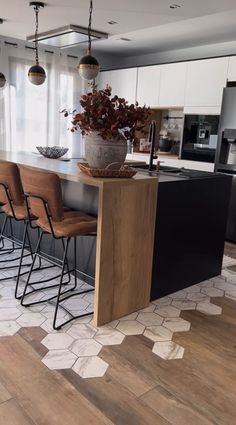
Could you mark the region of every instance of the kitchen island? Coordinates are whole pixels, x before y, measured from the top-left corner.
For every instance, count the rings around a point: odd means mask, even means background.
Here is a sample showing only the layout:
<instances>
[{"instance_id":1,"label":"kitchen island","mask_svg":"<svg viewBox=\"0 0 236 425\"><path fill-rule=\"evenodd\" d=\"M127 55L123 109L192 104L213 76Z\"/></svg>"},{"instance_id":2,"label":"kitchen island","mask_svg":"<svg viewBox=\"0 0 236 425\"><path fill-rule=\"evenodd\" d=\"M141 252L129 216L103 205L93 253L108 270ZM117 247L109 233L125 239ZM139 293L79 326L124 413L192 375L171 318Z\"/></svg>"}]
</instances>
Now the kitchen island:
<instances>
[{"instance_id":1,"label":"kitchen island","mask_svg":"<svg viewBox=\"0 0 236 425\"><path fill-rule=\"evenodd\" d=\"M90 178L80 172L76 161L49 160L35 154L12 153L0 152L0 160L15 161L19 166L24 165L33 169L47 170L58 174L61 180L65 205L98 216L97 239L79 237L77 263L81 271L95 276L95 290L94 323L99 326L146 307L150 301L211 278L220 274L223 256L228 204L231 185L231 178L225 175L188 170L179 171L171 168L162 171L158 174L141 169L133 179L110 179ZM54 256L59 259L62 253L56 246ZM74 254L68 253L71 259ZM47 245L42 247L47 251Z\"/></svg>"},{"instance_id":2,"label":"kitchen island","mask_svg":"<svg viewBox=\"0 0 236 425\"><path fill-rule=\"evenodd\" d=\"M99 326L143 308L149 304L151 283L153 250L158 184L158 178L138 173L133 179L113 179L91 178L80 172L76 160L67 161L48 159L37 154L19 153L0 151L0 161L8 161L34 169L56 173L61 178L64 202L66 206L92 214L96 215L98 219L97 238L80 237L78 241L78 264L81 271L91 274L95 273L95 287L94 320L95 325ZM59 248L55 247L55 257L60 257ZM47 250L47 246L42 246L43 250ZM72 253L68 254L72 261Z\"/></svg>"}]
</instances>

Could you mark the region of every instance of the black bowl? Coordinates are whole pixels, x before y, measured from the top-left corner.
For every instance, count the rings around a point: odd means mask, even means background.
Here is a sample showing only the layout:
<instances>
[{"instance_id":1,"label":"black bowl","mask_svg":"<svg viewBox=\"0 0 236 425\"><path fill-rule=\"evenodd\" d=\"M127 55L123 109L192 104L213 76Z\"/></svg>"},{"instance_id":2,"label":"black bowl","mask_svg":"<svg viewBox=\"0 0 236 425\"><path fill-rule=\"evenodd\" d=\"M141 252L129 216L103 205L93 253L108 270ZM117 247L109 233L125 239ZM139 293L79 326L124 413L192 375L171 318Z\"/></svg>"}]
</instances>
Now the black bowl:
<instances>
[{"instance_id":1,"label":"black bowl","mask_svg":"<svg viewBox=\"0 0 236 425\"><path fill-rule=\"evenodd\" d=\"M69 149L70 148L59 147L55 146L51 147L48 147L36 146L37 149L44 157L53 159L57 159L61 157L67 153Z\"/></svg>"}]
</instances>

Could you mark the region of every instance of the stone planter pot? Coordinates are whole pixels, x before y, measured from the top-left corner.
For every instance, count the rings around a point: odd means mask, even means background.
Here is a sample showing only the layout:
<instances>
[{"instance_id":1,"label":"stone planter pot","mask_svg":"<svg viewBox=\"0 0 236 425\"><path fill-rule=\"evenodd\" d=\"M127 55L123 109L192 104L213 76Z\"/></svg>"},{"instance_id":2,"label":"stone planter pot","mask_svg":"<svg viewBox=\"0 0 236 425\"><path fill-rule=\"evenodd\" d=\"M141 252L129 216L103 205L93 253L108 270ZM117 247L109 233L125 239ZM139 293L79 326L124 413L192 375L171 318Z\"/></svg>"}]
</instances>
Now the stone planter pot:
<instances>
[{"instance_id":1,"label":"stone planter pot","mask_svg":"<svg viewBox=\"0 0 236 425\"><path fill-rule=\"evenodd\" d=\"M91 134L84 136L85 148L85 156L88 163L91 168L103 169L112 163L118 163L123 164L125 160L127 152L127 142L118 140L103 140L96 132L92 132Z\"/></svg>"}]
</instances>

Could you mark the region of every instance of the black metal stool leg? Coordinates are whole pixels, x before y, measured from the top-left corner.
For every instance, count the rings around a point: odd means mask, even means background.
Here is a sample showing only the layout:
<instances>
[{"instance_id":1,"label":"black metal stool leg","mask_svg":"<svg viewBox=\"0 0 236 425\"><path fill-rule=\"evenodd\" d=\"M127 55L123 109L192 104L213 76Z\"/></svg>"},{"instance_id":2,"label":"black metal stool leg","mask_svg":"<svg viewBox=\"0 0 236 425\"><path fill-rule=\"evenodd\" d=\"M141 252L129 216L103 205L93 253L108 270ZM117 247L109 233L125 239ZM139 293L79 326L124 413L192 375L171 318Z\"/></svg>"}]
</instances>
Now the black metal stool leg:
<instances>
[{"instance_id":1,"label":"black metal stool leg","mask_svg":"<svg viewBox=\"0 0 236 425\"><path fill-rule=\"evenodd\" d=\"M5 248L4 238L5 238L4 232L6 228L9 221L10 221L10 226L11 236L10 234L11 238L13 235L12 231L12 227L11 218L5 215L5 216L1 230L0 237L2 245L1 249L0 250L0 256L1 256L13 253L15 248L13 241L11 241L12 247L13 248Z\"/></svg>"},{"instance_id":2,"label":"black metal stool leg","mask_svg":"<svg viewBox=\"0 0 236 425\"><path fill-rule=\"evenodd\" d=\"M5 216L3 222L1 229L0 236L0 241L2 246L1 247L1 251L4 247L4 243L3 232L4 232L7 220L7 216Z\"/></svg>"},{"instance_id":3,"label":"black metal stool leg","mask_svg":"<svg viewBox=\"0 0 236 425\"><path fill-rule=\"evenodd\" d=\"M67 257L66 255L66 261L65 259L66 263L66 268L67 266L69 280L68 280L67 284L69 284L71 280L71 276L70 269ZM61 239L64 252L65 252L65 247L64 238Z\"/></svg>"},{"instance_id":4,"label":"black metal stool leg","mask_svg":"<svg viewBox=\"0 0 236 425\"><path fill-rule=\"evenodd\" d=\"M28 235L29 244L30 242L28 232L28 221L25 221L24 226L23 238L22 243L22 247L20 259L18 268L18 272L16 280L15 293L15 297L16 299L20 299L21 297L18 293L19 282L21 274L21 269L24 256L24 252L26 244L26 238ZM32 254L32 249L31 251L31 256Z\"/></svg>"},{"instance_id":5,"label":"black metal stool leg","mask_svg":"<svg viewBox=\"0 0 236 425\"><path fill-rule=\"evenodd\" d=\"M33 251L30 238L28 230L29 225L28 227L28 223L29 224L28 222L26 229L26 237L28 241L28 245L30 252L32 260L33 260L33 253L34 255Z\"/></svg>"},{"instance_id":6,"label":"black metal stool leg","mask_svg":"<svg viewBox=\"0 0 236 425\"><path fill-rule=\"evenodd\" d=\"M77 287L77 240L76 236L72 239L74 239L74 289L78 288Z\"/></svg>"},{"instance_id":7,"label":"black metal stool leg","mask_svg":"<svg viewBox=\"0 0 236 425\"><path fill-rule=\"evenodd\" d=\"M63 258L61 276L58 291L57 299L56 301L54 317L53 322L53 328L55 329L59 329L60 327L56 326L57 315L59 306L60 299L62 286L63 282L63 277L65 268L67 264L67 254L69 245L71 238L67 238L66 242L65 247Z\"/></svg>"},{"instance_id":8,"label":"black metal stool leg","mask_svg":"<svg viewBox=\"0 0 236 425\"><path fill-rule=\"evenodd\" d=\"M33 271L35 263L37 256L38 251L39 253L40 244L42 239L43 233L43 231L41 231L40 234L35 251L30 269L28 273L28 275L24 290L21 299L21 305L25 306L24 305L24 299L26 295L27 289L30 284L30 281L31 275Z\"/></svg>"}]
</instances>

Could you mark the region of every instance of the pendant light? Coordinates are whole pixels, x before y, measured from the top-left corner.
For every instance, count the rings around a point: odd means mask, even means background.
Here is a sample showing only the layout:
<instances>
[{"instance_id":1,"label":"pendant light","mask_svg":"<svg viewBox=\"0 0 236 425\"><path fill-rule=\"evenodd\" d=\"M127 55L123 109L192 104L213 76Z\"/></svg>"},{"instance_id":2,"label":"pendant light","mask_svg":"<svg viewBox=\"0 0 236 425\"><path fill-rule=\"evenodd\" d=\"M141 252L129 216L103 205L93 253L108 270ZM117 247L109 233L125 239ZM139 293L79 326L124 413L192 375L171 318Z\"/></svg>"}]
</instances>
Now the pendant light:
<instances>
[{"instance_id":1,"label":"pendant light","mask_svg":"<svg viewBox=\"0 0 236 425\"><path fill-rule=\"evenodd\" d=\"M78 68L80 76L85 80L92 80L98 75L100 67L98 62L96 58L91 55L91 32L92 18L93 6L93 2L94 1L90 0L89 16L88 33L88 48L87 55L81 58Z\"/></svg>"},{"instance_id":2,"label":"pendant light","mask_svg":"<svg viewBox=\"0 0 236 425\"><path fill-rule=\"evenodd\" d=\"M46 78L46 74L44 69L39 65L38 42L38 30L39 24L38 17L40 8L44 8L44 3L40 2L30 2L30 6L34 8L35 14L35 41L34 39L35 47L35 58L36 64L31 67L28 72L28 76L31 83L35 85L39 85L43 84Z\"/></svg>"},{"instance_id":3,"label":"pendant light","mask_svg":"<svg viewBox=\"0 0 236 425\"><path fill-rule=\"evenodd\" d=\"M6 79L4 74L0 72L0 89L3 89L5 87L6 83Z\"/></svg>"}]
</instances>

